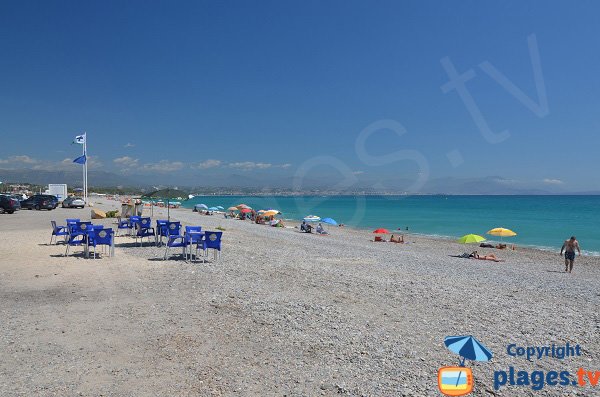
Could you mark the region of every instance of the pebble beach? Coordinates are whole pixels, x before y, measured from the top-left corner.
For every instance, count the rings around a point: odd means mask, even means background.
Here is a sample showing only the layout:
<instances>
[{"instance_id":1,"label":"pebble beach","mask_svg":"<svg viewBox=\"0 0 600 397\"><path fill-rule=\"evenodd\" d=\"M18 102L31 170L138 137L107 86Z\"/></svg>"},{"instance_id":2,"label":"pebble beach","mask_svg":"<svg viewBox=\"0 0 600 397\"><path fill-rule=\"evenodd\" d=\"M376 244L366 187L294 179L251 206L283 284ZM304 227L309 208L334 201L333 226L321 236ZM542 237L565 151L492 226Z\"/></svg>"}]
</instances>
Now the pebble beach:
<instances>
[{"instance_id":1,"label":"pebble beach","mask_svg":"<svg viewBox=\"0 0 600 397\"><path fill-rule=\"evenodd\" d=\"M477 380L472 396L530 396L535 392L529 387L506 386L495 390L492 373L513 366L527 371L587 368L600 371L600 313L600 257L577 256L573 274L564 273L564 261L557 252L518 248L514 251L476 248L451 241L404 234L406 244L374 243L368 231L331 226L329 235L304 234L296 228L275 228L217 216L200 215L188 209L170 209L170 217L187 225L200 225L205 230L224 229L221 260L185 262L175 255L163 261L164 247L137 246L131 237L116 237L115 257L85 258L78 247L66 258L64 244L50 245L50 220L63 224L66 217L89 219L90 209L58 209L51 211L19 211L12 215L0 215L0 383L1 395L14 396L438 396L437 372L440 367L458 364L458 357L443 346L448 335L474 335L495 353L491 362L469 362ZM584 354L567 360L545 359L531 361L506 354L507 345L540 346L579 343ZM546 387L535 395L578 396L600 395L600 387L588 387ZM454 257L473 250L496 254L503 262L481 261ZM98 198L94 207L105 210L121 208L118 202ZM155 208L153 220L166 217L166 209ZM110 227L115 219L93 220Z\"/></svg>"}]
</instances>

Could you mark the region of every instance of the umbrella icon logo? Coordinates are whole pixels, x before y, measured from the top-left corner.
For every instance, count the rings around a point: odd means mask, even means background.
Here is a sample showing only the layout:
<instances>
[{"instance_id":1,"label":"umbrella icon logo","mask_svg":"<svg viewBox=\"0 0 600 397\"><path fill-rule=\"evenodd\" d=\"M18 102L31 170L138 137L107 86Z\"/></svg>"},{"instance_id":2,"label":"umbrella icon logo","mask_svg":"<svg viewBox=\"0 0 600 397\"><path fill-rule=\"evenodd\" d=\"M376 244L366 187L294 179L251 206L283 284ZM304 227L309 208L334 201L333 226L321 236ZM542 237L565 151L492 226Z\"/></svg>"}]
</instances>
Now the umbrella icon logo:
<instances>
[{"instance_id":1,"label":"umbrella icon logo","mask_svg":"<svg viewBox=\"0 0 600 397\"><path fill-rule=\"evenodd\" d=\"M488 361L493 357L492 352L474 337L469 335L467 336L449 336L445 338L444 343L449 350L459 355L460 357L458 366L441 367L438 372L438 386L441 393L448 396L462 396L473 392L474 380L471 368L468 368L464 366L466 360L479 361Z\"/></svg>"}]
</instances>

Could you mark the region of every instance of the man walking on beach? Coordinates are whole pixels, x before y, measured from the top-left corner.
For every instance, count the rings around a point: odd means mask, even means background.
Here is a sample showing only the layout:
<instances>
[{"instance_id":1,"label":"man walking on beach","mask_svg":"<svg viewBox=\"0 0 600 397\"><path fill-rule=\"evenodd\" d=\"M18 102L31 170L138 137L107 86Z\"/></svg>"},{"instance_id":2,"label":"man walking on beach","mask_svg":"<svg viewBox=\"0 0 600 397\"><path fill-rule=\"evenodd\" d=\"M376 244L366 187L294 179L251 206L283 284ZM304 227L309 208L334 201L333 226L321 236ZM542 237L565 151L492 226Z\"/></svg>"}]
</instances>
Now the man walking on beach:
<instances>
[{"instance_id":1,"label":"man walking on beach","mask_svg":"<svg viewBox=\"0 0 600 397\"><path fill-rule=\"evenodd\" d=\"M572 236L569 240L565 240L561 249L560 254L562 256L564 250L565 253L565 271L571 273L572 271L575 258L575 249L577 249L580 257L581 255L580 248L575 236Z\"/></svg>"}]
</instances>

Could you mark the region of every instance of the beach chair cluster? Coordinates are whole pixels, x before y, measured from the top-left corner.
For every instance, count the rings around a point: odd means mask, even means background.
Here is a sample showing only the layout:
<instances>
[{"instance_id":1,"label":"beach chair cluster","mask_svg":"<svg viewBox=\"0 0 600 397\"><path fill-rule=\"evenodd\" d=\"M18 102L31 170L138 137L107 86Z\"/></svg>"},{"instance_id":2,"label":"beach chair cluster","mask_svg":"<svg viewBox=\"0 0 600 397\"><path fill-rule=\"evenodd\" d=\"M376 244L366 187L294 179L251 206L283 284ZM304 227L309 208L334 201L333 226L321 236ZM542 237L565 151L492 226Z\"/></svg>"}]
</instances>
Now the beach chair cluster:
<instances>
[{"instance_id":1,"label":"beach chair cluster","mask_svg":"<svg viewBox=\"0 0 600 397\"><path fill-rule=\"evenodd\" d=\"M70 251L71 247L82 247L85 257L89 258L92 251L95 259L99 253L97 251L100 247L102 253L106 253L109 257L114 255L114 232L112 228L106 228L102 225L95 225L88 221L82 221L79 219L71 218L66 220L66 225L57 225L56 221L51 221L52 231L50 243L58 244L59 237L62 238L66 248L64 256L68 256Z\"/></svg>"},{"instance_id":2,"label":"beach chair cluster","mask_svg":"<svg viewBox=\"0 0 600 397\"><path fill-rule=\"evenodd\" d=\"M182 256L185 261L195 261L202 257L203 263L208 256L209 249L213 251L213 260L220 260L221 250L222 231L203 231L201 226L188 226L182 227L180 222L162 221L157 221L156 245L165 245L165 250L163 260L169 258L170 249L176 249L181 248ZM201 251L203 255L198 255Z\"/></svg>"},{"instance_id":3,"label":"beach chair cluster","mask_svg":"<svg viewBox=\"0 0 600 397\"><path fill-rule=\"evenodd\" d=\"M55 221L51 221L52 231L50 244L57 244L60 237L66 246L65 256L69 255L71 247L82 247L85 257L89 258L92 252L95 259L97 255L96 248L102 248L110 256L114 256L115 238L117 236L133 238L136 246L153 245L157 247L166 247L162 259L167 260L172 249L177 248L182 248L182 256L185 261L194 261L202 258L204 263L209 254L209 250L213 250L213 260L220 259L222 231L204 231L201 226L187 226L183 227L179 221L157 220L153 227L151 217L132 216L125 219L119 218L116 224L116 232L111 228L106 228L102 225L95 225L91 222L78 219L66 219L66 226L59 226Z\"/></svg>"}]
</instances>

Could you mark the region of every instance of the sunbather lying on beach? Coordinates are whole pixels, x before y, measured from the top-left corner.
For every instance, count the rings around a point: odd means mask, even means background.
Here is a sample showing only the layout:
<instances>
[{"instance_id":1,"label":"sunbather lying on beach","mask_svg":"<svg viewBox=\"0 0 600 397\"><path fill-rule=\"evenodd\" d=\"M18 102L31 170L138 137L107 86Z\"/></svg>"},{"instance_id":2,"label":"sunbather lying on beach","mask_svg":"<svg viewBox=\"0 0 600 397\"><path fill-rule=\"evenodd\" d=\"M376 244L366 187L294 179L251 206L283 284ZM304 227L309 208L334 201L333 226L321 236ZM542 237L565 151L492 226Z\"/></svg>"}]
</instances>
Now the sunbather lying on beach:
<instances>
[{"instance_id":1,"label":"sunbather lying on beach","mask_svg":"<svg viewBox=\"0 0 600 397\"><path fill-rule=\"evenodd\" d=\"M493 254L479 255L477 251L474 251L470 254L465 253L460 256L461 257L472 259L487 260L490 260L496 262L500 262L504 261L499 259Z\"/></svg>"},{"instance_id":2,"label":"sunbather lying on beach","mask_svg":"<svg viewBox=\"0 0 600 397\"><path fill-rule=\"evenodd\" d=\"M394 237L394 235L391 235L390 242L399 243L404 243L404 240L403 235L397 238Z\"/></svg>"}]
</instances>

